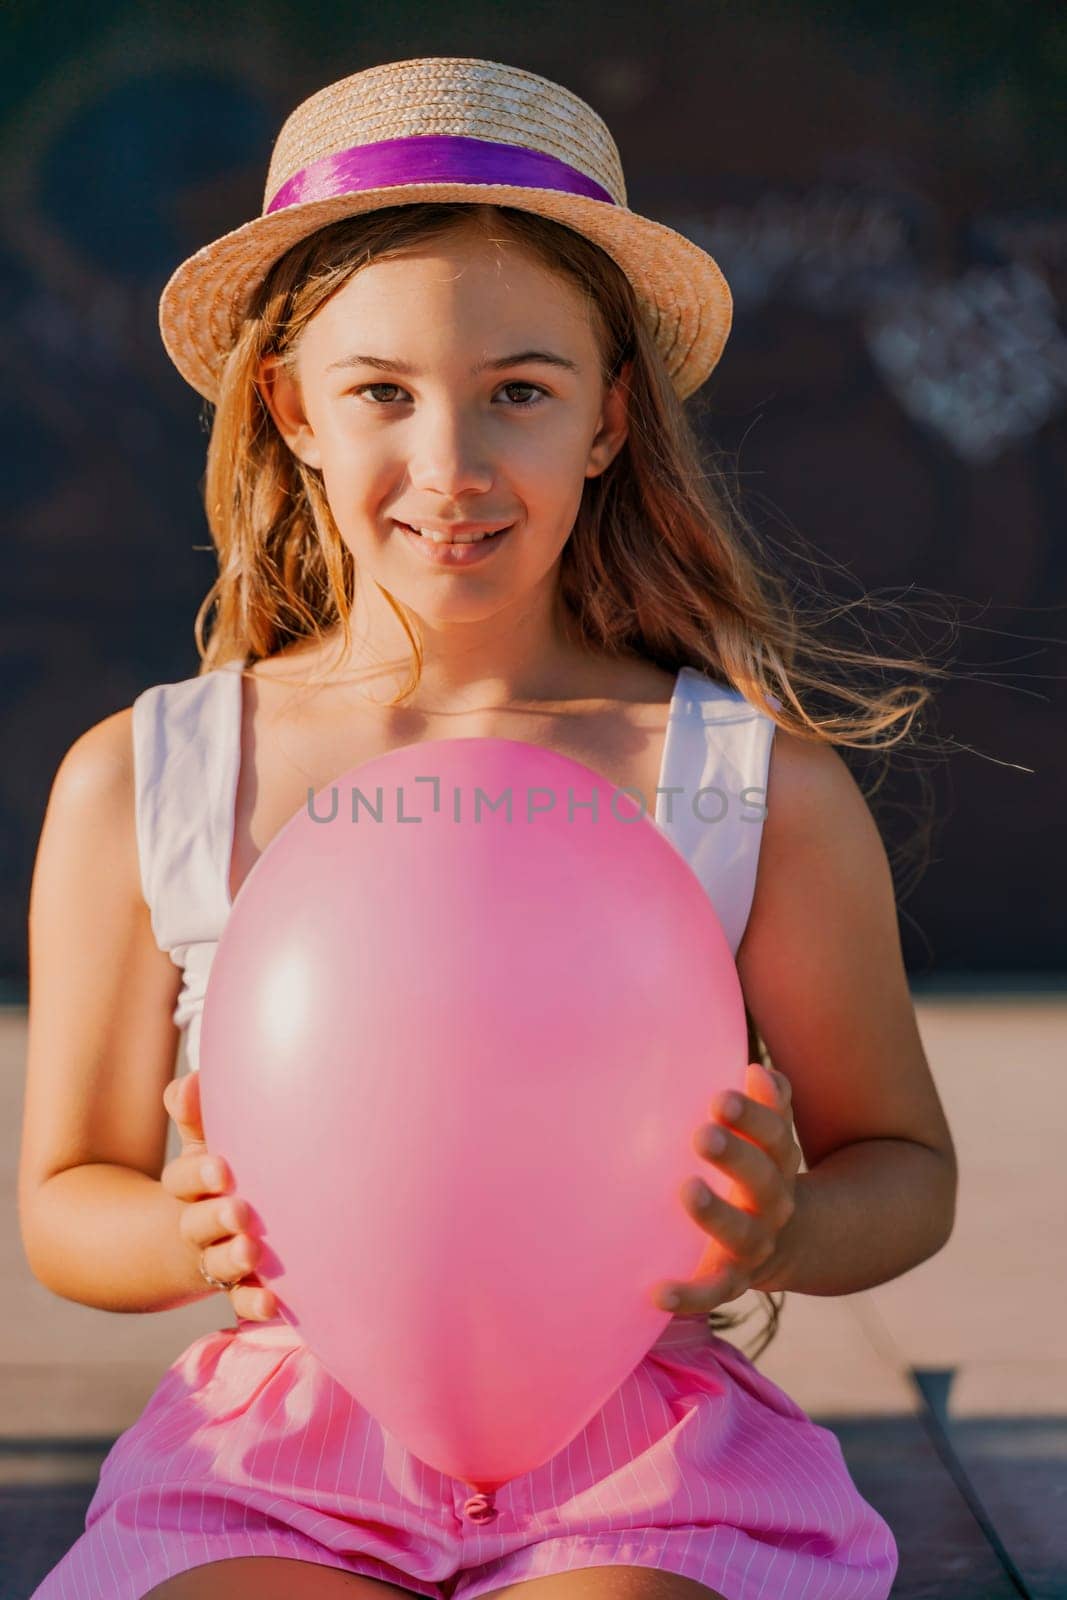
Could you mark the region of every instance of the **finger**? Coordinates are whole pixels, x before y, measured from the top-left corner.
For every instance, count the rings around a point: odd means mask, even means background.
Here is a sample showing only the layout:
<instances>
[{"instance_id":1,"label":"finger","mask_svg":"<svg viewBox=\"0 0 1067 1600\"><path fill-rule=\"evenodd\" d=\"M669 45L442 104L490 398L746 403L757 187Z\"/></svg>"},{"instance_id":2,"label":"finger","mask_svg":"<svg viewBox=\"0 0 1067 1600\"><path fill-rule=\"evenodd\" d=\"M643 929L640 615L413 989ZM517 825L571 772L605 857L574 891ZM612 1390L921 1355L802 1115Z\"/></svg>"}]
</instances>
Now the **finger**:
<instances>
[{"instance_id":1,"label":"finger","mask_svg":"<svg viewBox=\"0 0 1067 1600\"><path fill-rule=\"evenodd\" d=\"M278 1303L272 1291L262 1286L253 1273L249 1281L242 1283L229 1293L229 1298L237 1315L243 1319L263 1321L268 1320L277 1315Z\"/></svg>"},{"instance_id":2,"label":"finger","mask_svg":"<svg viewBox=\"0 0 1067 1600\"><path fill-rule=\"evenodd\" d=\"M782 1115L792 1115L793 1099L793 1087L784 1073L773 1067L765 1067L765 1082L771 1096L769 1103L778 1108Z\"/></svg>"},{"instance_id":3,"label":"finger","mask_svg":"<svg viewBox=\"0 0 1067 1600\"><path fill-rule=\"evenodd\" d=\"M732 1178L741 1190L740 1200L745 1209L758 1213L780 1226L775 1220L787 1197L783 1165L764 1147L739 1136L720 1125L710 1124L698 1132L693 1144L697 1154ZM715 1140L725 1141L721 1153L715 1146Z\"/></svg>"},{"instance_id":4,"label":"finger","mask_svg":"<svg viewBox=\"0 0 1067 1600\"><path fill-rule=\"evenodd\" d=\"M210 1275L225 1283L244 1277L254 1269L262 1253L261 1242L248 1235L240 1234L232 1238L202 1248L201 1262L204 1268Z\"/></svg>"},{"instance_id":5,"label":"finger","mask_svg":"<svg viewBox=\"0 0 1067 1600\"><path fill-rule=\"evenodd\" d=\"M787 1081L774 1069L768 1068L759 1062L748 1064L746 1080L746 1091L753 1099L766 1106L780 1109L782 1104L783 1087Z\"/></svg>"},{"instance_id":6,"label":"finger","mask_svg":"<svg viewBox=\"0 0 1067 1600\"><path fill-rule=\"evenodd\" d=\"M206 1147L200 1109L199 1076L198 1072L189 1072L169 1083L164 1093L164 1105L177 1126L184 1146Z\"/></svg>"},{"instance_id":7,"label":"finger","mask_svg":"<svg viewBox=\"0 0 1067 1600\"><path fill-rule=\"evenodd\" d=\"M763 1148L784 1173L789 1170L794 1142L792 1119L788 1114L748 1097L728 1093L720 1097L712 1113L733 1131ZM708 1124L697 1131L698 1148L703 1155L706 1140L714 1124ZM731 1115L731 1104L736 1104L740 1109Z\"/></svg>"},{"instance_id":8,"label":"finger","mask_svg":"<svg viewBox=\"0 0 1067 1600\"><path fill-rule=\"evenodd\" d=\"M736 1263L753 1269L766 1261L774 1250L774 1238L766 1213L757 1213L733 1205L702 1184L689 1186L682 1199L693 1217Z\"/></svg>"},{"instance_id":9,"label":"finger","mask_svg":"<svg viewBox=\"0 0 1067 1600\"><path fill-rule=\"evenodd\" d=\"M208 1195L229 1193L232 1185L232 1176L226 1163L222 1158L194 1149L184 1151L165 1166L160 1177L161 1186L169 1193L182 1200L193 1201Z\"/></svg>"},{"instance_id":10,"label":"finger","mask_svg":"<svg viewBox=\"0 0 1067 1600\"><path fill-rule=\"evenodd\" d=\"M659 1286L654 1297L659 1309L672 1311L677 1316L705 1315L724 1303L740 1297L749 1287L748 1279L734 1268L728 1268L709 1278L686 1282L668 1282ZM676 1296L677 1304L673 1306L666 1303L666 1296Z\"/></svg>"},{"instance_id":11,"label":"finger","mask_svg":"<svg viewBox=\"0 0 1067 1600\"><path fill-rule=\"evenodd\" d=\"M198 1248L205 1248L244 1234L251 1235L256 1231L250 1226L250 1212L246 1203L233 1195L220 1200L210 1198L190 1203L186 1208L180 1222L181 1231L188 1242Z\"/></svg>"}]
</instances>

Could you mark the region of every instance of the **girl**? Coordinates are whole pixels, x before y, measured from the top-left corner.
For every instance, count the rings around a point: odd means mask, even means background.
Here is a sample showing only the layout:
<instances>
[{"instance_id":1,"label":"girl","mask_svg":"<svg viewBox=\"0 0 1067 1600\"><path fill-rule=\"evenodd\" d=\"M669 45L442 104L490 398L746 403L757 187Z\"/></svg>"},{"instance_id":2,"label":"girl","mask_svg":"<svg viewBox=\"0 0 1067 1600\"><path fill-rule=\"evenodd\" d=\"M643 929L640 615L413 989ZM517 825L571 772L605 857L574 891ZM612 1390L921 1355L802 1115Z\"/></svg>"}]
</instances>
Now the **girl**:
<instances>
[{"instance_id":1,"label":"girl","mask_svg":"<svg viewBox=\"0 0 1067 1600\"><path fill-rule=\"evenodd\" d=\"M82 1536L35 1591L40 1600L288 1600L392 1591L467 1600L514 1588L560 1600L877 1600L889 1594L898 1556L890 1529L852 1484L838 1444L717 1331L743 1291L845 1294L891 1279L937 1252L952 1231L955 1152L918 1037L899 946L891 876L872 815L835 746L903 739L929 691L841 691L852 709L815 719L800 695L830 689L829 647L808 636L704 473L681 404L715 367L730 325L730 295L714 261L684 237L630 211L611 134L585 102L542 77L487 61L435 57L373 67L320 91L289 116L273 152L262 215L185 261L161 298L162 338L179 371L214 406L205 495L220 573L196 620L199 675L152 688L78 739L59 766L46 814L32 887L30 1048L20 1184L23 1237L32 1271L58 1295L115 1311L158 1311L224 1290L238 1320L191 1344L105 1459ZM685 1284L659 1339L604 1409L557 1457L486 1497L420 1463L323 1370L254 1273L261 1248L224 1157L205 1148L195 1077L204 986L225 919L255 859L306 799L356 763L420 739L504 735L555 748L639 792L706 888L732 945L750 1019L751 1061L745 1094L721 1097L692 1148L731 1177L733 1204L692 1183L679 1198L708 1239L708 1270ZM181 1131L182 1152L165 1166L167 1110ZM181 1035L193 1072L171 1082Z\"/></svg>"}]
</instances>

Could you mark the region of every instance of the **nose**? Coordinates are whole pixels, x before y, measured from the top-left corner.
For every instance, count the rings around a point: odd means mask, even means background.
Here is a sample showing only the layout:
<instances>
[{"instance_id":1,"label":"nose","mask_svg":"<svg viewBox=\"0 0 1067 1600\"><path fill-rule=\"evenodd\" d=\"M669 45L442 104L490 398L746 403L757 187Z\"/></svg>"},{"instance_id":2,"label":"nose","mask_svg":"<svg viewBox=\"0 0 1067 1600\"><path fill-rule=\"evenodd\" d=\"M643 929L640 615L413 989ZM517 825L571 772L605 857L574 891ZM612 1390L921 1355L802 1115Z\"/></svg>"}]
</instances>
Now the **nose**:
<instances>
[{"instance_id":1,"label":"nose","mask_svg":"<svg viewBox=\"0 0 1067 1600\"><path fill-rule=\"evenodd\" d=\"M477 418L456 408L442 407L424 413L417 437L412 443L409 460L409 474L412 485L416 490L458 502L463 496L484 494L492 490L496 475L487 454Z\"/></svg>"}]
</instances>

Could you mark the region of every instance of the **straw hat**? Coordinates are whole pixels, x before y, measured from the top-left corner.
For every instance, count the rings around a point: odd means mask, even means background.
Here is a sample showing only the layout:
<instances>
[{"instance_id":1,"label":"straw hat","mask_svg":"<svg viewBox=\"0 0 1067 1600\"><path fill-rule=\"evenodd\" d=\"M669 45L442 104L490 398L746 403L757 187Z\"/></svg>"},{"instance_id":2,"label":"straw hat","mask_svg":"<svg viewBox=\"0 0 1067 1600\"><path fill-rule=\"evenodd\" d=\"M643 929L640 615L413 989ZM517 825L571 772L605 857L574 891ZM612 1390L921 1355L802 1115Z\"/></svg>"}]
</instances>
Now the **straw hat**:
<instances>
[{"instance_id":1,"label":"straw hat","mask_svg":"<svg viewBox=\"0 0 1067 1600\"><path fill-rule=\"evenodd\" d=\"M430 57L382 64L353 74L311 95L288 116L275 143L266 182L262 214L197 251L174 271L160 296L159 317L163 345L181 374L205 398L216 401L221 370L254 291L272 264L293 244L333 221L384 206L425 201L498 203L552 218L592 240L615 260L629 278L679 397L684 399L706 379L718 360L730 329L733 300L715 260L682 234L629 210L619 152L603 120L580 97L538 74L478 58Z\"/></svg>"}]
</instances>

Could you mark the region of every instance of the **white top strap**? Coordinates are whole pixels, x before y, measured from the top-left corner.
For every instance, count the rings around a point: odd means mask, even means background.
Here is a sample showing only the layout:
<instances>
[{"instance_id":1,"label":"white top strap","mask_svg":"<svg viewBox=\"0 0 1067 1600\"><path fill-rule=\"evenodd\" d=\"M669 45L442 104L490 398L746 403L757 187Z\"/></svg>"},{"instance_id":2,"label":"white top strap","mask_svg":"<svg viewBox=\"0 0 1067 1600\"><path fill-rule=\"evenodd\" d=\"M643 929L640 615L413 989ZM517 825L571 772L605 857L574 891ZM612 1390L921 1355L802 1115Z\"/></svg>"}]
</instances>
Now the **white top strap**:
<instances>
[{"instance_id":1,"label":"white top strap","mask_svg":"<svg viewBox=\"0 0 1067 1600\"><path fill-rule=\"evenodd\" d=\"M196 937L217 936L227 909L220 871L232 833L231 796L227 783L232 735L232 687L217 671L199 677L153 686L137 697L132 707L137 839L143 889L157 943L165 951Z\"/></svg>"},{"instance_id":2,"label":"white top strap","mask_svg":"<svg viewBox=\"0 0 1067 1600\"><path fill-rule=\"evenodd\" d=\"M710 897L735 957L745 930L754 895L775 722L750 704L739 690L727 688L692 668L683 668L673 701L655 820L693 869Z\"/></svg>"},{"instance_id":3,"label":"white top strap","mask_svg":"<svg viewBox=\"0 0 1067 1600\"><path fill-rule=\"evenodd\" d=\"M239 756L241 686L232 679L241 662L204 675L148 688L134 700L132 710L136 833L142 888L157 945L183 970L183 983L172 1018L183 1031L190 1023L186 1046L191 1065L198 1065L199 1023L210 965L229 911L228 878L233 829L234 773Z\"/></svg>"}]
</instances>

